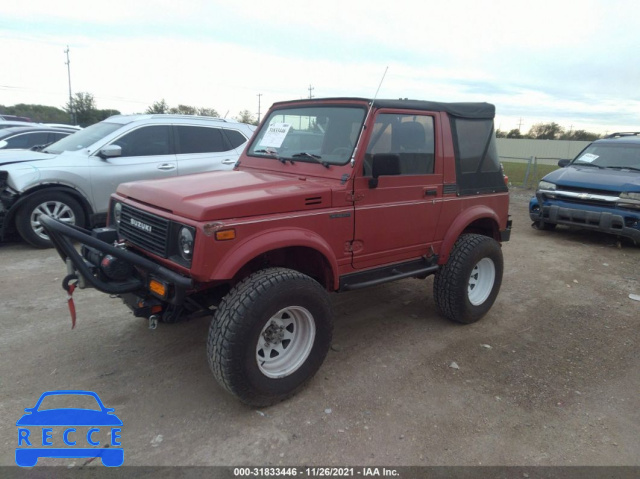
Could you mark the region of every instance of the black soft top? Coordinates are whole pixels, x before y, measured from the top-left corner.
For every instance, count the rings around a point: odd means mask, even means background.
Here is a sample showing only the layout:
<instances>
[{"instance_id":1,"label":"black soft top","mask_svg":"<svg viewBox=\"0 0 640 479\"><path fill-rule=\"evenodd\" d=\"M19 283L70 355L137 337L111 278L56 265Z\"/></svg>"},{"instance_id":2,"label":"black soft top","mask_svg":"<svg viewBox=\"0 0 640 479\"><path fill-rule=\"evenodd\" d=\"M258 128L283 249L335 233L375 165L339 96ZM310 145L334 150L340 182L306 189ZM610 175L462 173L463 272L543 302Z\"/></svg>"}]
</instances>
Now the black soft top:
<instances>
[{"instance_id":1,"label":"black soft top","mask_svg":"<svg viewBox=\"0 0 640 479\"><path fill-rule=\"evenodd\" d=\"M374 103L374 108L406 109L428 111L436 111L445 112L454 117L474 119L493 119L495 116L495 105L484 102L439 102L404 99L376 99ZM361 101L370 103L372 99L348 97L338 97L334 98L323 98L291 101L274 103L274 106L283 106L287 104L298 103L307 103L312 102L325 103L333 101Z\"/></svg>"}]
</instances>

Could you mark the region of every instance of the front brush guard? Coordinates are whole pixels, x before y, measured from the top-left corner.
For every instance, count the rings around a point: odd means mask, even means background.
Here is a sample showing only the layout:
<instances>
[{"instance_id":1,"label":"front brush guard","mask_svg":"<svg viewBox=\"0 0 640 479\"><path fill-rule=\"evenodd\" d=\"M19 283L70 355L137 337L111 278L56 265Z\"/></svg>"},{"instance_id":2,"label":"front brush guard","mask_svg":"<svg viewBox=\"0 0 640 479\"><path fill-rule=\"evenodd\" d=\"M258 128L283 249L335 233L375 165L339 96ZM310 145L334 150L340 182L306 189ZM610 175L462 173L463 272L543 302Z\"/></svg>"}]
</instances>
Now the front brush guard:
<instances>
[{"instance_id":1,"label":"front brush guard","mask_svg":"<svg viewBox=\"0 0 640 479\"><path fill-rule=\"evenodd\" d=\"M87 283L101 291L110 294L120 294L144 291L148 293L147 280L140 278L132 278L125 281L105 281L99 278L91 271L90 267L77 251L70 240L74 240L134 265L156 278L163 280L173 285L173 296L165 301L174 304L182 304L187 291L194 287L191 279L180 275L150 260L132 252L112 245L92 236L89 231L73 225L68 225L43 214L40 221L60 256L66 264L70 260L74 267Z\"/></svg>"}]
</instances>

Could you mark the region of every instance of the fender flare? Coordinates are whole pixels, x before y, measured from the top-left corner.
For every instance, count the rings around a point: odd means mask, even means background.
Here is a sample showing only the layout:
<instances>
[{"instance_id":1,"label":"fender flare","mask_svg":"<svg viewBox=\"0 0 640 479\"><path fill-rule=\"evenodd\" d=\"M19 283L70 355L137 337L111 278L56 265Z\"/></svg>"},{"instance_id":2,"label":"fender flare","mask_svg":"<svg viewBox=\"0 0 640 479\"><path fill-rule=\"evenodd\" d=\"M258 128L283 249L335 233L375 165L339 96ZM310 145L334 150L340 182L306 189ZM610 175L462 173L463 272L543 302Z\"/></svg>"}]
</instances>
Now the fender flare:
<instances>
[{"instance_id":1,"label":"fender flare","mask_svg":"<svg viewBox=\"0 0 640 479\"><path fill-rule=\"evenodd\" d=\"M41 184L19 194L17 199L9 208L6 213L5 221L2 233L3 234L6 229L7 225L11 224L14 218L16 213L22 204L28 200L33 194L37 194L44 191L57 192L68 194L74 198L78 199L87 216L87 220L93 212L93 209L89 201L81 191L69 186L51 183L52 184Z\"/></svg>"},{"instance_id":2,"label":"fender flare","mask_svg":"<svg viewBox=\"0 0 640 479\"><path fill-rule=\"evenodd\" d=\"M451 225L448 230L441 245L438 262L441 266L447 262L453 245L465 229L473 222L482 219L491 219L496 225L500 225L500 219L494 210L485 205L477 205L466 210L459 216L455 220Z\"/></svg>"},{"instance_id":3,"label":"fender flare","mask_svg":"<svg viewBox=\"0 0 640 479\"><path fill-rule=\"evenodd\" d=\"M270 251L292 247L304 247L312 249L320 253L326 260L331 270L330 275L333 279L333 284L338 286L338 266L336 258L330 246L322 237L313 231L301 228L277 228L255 234L243 241L227 252L211 273L211 279L218 278L233 278L244 265L259 256Z\"/></svg>"}]
</instances>

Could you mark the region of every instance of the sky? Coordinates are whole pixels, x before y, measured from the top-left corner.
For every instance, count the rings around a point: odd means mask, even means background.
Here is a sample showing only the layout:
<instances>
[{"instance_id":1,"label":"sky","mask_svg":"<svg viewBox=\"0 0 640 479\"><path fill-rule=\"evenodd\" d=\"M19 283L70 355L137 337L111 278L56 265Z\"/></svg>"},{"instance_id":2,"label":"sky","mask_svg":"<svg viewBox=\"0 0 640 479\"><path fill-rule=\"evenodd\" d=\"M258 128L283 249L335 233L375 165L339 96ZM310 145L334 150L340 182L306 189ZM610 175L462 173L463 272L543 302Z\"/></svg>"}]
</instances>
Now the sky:
<instances>
[{"instance_id":1,"label":"sky","mask_svg":"<svg viewBox=\"0 0 640 479\"><path fill-rule=\"evenodd\" d=\"M55 1L0 2L0 105L37 104L64 107L69 99L69 79L65 50L69 47L71 91L92 93L99 109L116 109L124 114L142 113L155 102L163 99L171 106L182 104L216 109L222 117L235 118L243 109L263 116L273 102L292 99L347 96L390 98L406 98L436 101L486 101L496 105L496 128L506 131L519 127L524 134L535 123L555 121L568 131L582 129L599 133L640 130L640 9L637 2L624 0L536 1L398 0L382 2L355 0L224 0L126 0L61 0Z\"/></svg>"}]
</instances>

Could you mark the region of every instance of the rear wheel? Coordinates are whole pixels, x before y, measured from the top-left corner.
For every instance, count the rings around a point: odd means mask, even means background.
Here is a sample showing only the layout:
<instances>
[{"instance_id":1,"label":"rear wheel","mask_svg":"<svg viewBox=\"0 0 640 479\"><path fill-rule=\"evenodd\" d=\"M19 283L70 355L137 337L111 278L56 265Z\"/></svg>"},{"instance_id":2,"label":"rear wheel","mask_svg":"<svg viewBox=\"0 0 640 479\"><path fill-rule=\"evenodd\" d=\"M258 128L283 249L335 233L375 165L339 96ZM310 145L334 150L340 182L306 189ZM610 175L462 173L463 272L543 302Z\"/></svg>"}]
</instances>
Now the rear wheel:
<instances>
[{"instance_id":1,"label":"rear wheel","mask_svg":"<svg viewBox=\"0 0 640 479\"><path fill-rule=\"evenodd\" d=\"M438 310L444 316L451 320L466 324L476 322L487 313L493 304L500 289L503 272L503 258L500 245L492 238L476 234L467 234L460 237L454 246L447 263L436 273L434 281L434 296Z\"/></svg>"},{"instance_id":2,"label":"rear wheel","mask_svg":"<svg viewBox=\"0 0 640 479\"><path fill-rule=\"evenodd\" d=\"M32 245L39 248L50 248L52 244L40 221L41 215L47 215L66 224L84 227L85 223L85 214L79 202L66 193L44 191L33 195L17 210L15 222L16 228L23 239Z\"/></svg>"},{"instance_id":3,"label":"rear wheel","mask_svg":"<svg viewBox=\"0 0 640 479\"><path fill-rule=\"evenodd\" d=\"M211 323L207 344L208 360L214 375L221 385L245 403L256 406L266 406L280 401L296 393L316 373L327 354L332 336L332 314L328 294L321 285L309 277L296 271L283 268L269 268L253 274L233 288L222 301Z\"/></svg>"}]
</instances>

